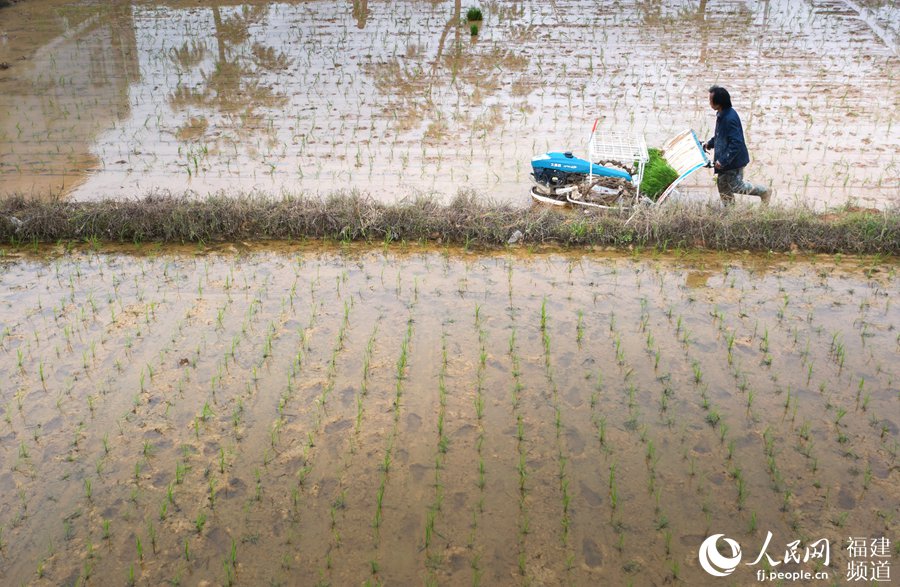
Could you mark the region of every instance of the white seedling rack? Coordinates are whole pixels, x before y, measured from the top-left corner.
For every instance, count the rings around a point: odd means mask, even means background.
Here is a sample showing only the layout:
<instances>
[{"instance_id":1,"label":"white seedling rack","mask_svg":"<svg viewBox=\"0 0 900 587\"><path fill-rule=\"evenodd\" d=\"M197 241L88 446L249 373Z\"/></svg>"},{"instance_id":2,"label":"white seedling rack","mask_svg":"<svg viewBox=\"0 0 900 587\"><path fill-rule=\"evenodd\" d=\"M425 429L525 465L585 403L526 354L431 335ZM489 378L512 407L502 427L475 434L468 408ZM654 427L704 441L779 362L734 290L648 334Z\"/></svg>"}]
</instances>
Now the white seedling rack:
<instances>
[{"instance_id":1,"label":"white seedling rack","mask_svg":"<svg viewBox=\"0 0 900 587\"><path fill-rule=\"evenodd\" d=\"M629 166L636 165L636 177L632 177L637 190L635 201L640 201L640 186L646 164L649 160L648 150L643 136L636 133L604 130L597 131L599 118L594 123L588 146L589 160L592 164L601 161L615 161ZM593 181L592 168L589 172L589 180Z\"/></svg>"},{"instance_id":2,"label":"white seedling rack","mask_svg":"<svg viewBox=\"0 0 900 587\"><path fill-rule=\"evenodd\" d=\"M676 190L677 186L691 174L699 169L709 165L709 159L704 151L700 142L693 130L687 129L666 142L662 148L663 156L668 164L679 174L678 178L663 192L657 200L657 204L661 204Z\"/></svg>"}]
</instances>

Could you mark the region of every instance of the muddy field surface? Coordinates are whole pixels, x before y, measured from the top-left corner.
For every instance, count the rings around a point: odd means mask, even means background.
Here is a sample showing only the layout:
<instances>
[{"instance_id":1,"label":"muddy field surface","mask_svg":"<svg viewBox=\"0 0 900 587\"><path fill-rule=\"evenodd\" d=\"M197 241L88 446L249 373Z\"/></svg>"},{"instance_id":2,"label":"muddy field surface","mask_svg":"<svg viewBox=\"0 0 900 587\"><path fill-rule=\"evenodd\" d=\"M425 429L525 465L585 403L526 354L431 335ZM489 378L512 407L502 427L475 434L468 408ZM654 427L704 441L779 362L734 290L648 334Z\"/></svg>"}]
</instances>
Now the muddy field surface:
<instances>
[{"instance_id":1,"label":"muddy field surface","mask_svg":"<svg viewBox=\"0 0 900 587\"><path fill-rule=\"evenodd\" d=\"M705 91L714 82L730 88L743 121L753 159L746 178L775 186L782 204L803 203L820 208L851 202L882 209L898 201L900 136L897 130L900 18L893 0L859 2L831 0L736 2L622 2L592 10L575 1L485 4L475 37L461 2L147 2L48 1L19 3L3 9L0 37L0 192L63 194L78 199L139 196L156 189L206 194L220 190L323 193L356 188L386 202L424 192L451 195L467 187L505 202L528 204L530 158L547 150L571 150L584 157L591 124L600 116L600 130L639 131L651 147L689 127L707 139L715 122ZM710 172L697 172L683 191L698 198L715 194Z\"/></svg>"},{"instance_id":2,"label":"muddy field surface","mask_svg":"<svg viewBox=\"0 0 900 587\"><path fill-rule=\"evenodd\" d=\"M831 559L782 564L777 569L822 572L842 584L848 564L847 537L898 539L900 389L896 263L873 259L720 257L610 258L542 253L531 257L407 249L318 251L291 245L263 250L240 245L209 249L135 249L119 252L6 251L0 263L0 463L0 574L8 585L139 584L405 585L710 584L696 556L703 538L719 532L741 542L745 559L731 580L750 585L762 564L748 566L772 533L767 553L779 562L791 541L802 540L800 551L825 538Z\"/></svg>"}]
</instances>

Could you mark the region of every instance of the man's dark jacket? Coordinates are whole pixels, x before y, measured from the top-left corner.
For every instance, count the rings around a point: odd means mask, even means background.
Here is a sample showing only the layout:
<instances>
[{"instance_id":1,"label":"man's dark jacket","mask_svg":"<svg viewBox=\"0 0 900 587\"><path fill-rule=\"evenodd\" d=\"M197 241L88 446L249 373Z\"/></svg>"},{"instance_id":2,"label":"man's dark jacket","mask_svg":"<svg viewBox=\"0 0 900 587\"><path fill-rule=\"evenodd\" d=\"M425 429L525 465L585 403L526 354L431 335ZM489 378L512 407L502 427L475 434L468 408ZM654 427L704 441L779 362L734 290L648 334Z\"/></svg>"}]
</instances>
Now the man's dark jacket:
<instances>
[{"instance_id":1,"label":"man's dark jacket","mask_svg":"<svg viewBox=\"0 0 900 587\"><path fill-rule=\"evenodd\" d=\"M715 160L721 164L721 169L717 169L716 172L744 168L749 162L749 154L745 142L741 122L737 113L733 108L729 107L717 113L714 137L707 142L706 147L715 149Z\"/></svg>"}]
</instances>

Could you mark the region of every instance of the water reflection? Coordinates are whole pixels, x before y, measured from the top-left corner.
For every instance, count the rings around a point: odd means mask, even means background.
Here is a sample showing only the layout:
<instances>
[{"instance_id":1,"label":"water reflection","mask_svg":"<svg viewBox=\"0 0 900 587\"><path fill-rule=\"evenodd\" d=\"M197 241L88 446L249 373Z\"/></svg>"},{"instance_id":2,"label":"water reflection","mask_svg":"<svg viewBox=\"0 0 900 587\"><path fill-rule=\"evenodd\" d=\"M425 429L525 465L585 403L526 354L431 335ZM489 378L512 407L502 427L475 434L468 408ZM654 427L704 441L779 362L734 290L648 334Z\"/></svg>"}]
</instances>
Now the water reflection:
<instances>
[{"instance_id":1,"label":"water reflection","mask_svg":"<svg viewBox=\"0 0 900 587\"><path fill-rule=\"evenodd\" d=\"M104 164L90 149L99 134L131 115L127 88L139 78L135 33L130 5L124 4L23 3L4 9L3 36L5 42L0 47L0 61L10 65L0 76L0 192L18 191L26 193L59 194L67 192L83 181L87 172Z\"/></svg>"},{"instance_id":2,"label":"water reflection","mask_svg":"<svg viewBox=\"0 0 900 587\"><path fill-rule=\"evenodd\" d=\"M257 132L267 133L260 110L283 107L288 101L285 92L265 83L264 76L287 70L294 62L286 54L251 38L250 28L261 23L267 15L268 9L263 5L241 7L239 12L223 16L222 7L215 5L210 7L214 25L213 38L215 60L206 68L202 67L207 57L206 45L187 40L179 49L171 48L169 56L181 76L199 72L202 83L193 86L179 85L169 96L169 104L175 112L190 112L195 109L217 118L217 124L212 128L205 118L190 117L178 130L176 137L184 141L195 141L221 137L222 129L231 129L238 140L251 140ZM211 129L217 133L216 137L210 136Z\"/></svg>"},{"instance_id":3,"label":"water reflection","mask_svg":"<svg viewBox=\"0 0 900 587\"><path fill-rule=\"evenodd\" d=\"M353 17L356 21L356 25L358 29L363 30L365 27L369 15L368 0L352 0L352 13Z\"/></svg>"},{"instance_id":4,"label":"water reflection","mask_svg":"<svg viewBox=\"0 0 900 587\"><path fill-rule=\"evenodd\" d=\"M890 34L900 23L883 1L866 4L867 21L819 7L779 1L717 4L702 0L624 2L614 10L589 10L574 2L486 4L479 34L473 38L460 0L371 3L275 2L116 3L107 5L55 1L22 3L4 11L0 60L13 64L0 75L0 190L65 190L76 198L140 195L155 188L207 192L227 188L326 192L357 187L388 201L425 189L451 195L460 187L473 187L502 200L527 203L529 158L543 150L570 149L582 154L590 124L599 116L604 127L641 131L652 146L690 126L707 137L713 124L704 89L714 82L728 86L745 123L756 181L774 184L781 200L836 204L853 196L861 205L882 207L896 200L900 186L895 157L900 139L892 129L900 98L892 90L900 62ZM709 173L694 176L687 188L715 194Z\"/></svg>"},{"instance_id":5,"label":"water reflection","mask_svg":"<svg viewBox=\"0 0 900 587\"><path fill-rule=\"evenodd\" d=\"M372 77L376 88L383 96L385 113L392 114L396 134L419 129L425 144L440 144L451 135L484 138L504 122L503 104L513 98L507 94L501 102L495 99L503 90L502 79L519 78L529 65L529 59L506 46L488 42L479 44L477 35L472 35L463 18L461 0L455 0L437 39L435 52L429 51L427 45L408 44L404 54L372 65L367 71ZM446 111L447 104L446 92L450 92L455 99L453 114ZM517 30L523 41L534 34L534 29Z\"/></svg>"}]
</instances>

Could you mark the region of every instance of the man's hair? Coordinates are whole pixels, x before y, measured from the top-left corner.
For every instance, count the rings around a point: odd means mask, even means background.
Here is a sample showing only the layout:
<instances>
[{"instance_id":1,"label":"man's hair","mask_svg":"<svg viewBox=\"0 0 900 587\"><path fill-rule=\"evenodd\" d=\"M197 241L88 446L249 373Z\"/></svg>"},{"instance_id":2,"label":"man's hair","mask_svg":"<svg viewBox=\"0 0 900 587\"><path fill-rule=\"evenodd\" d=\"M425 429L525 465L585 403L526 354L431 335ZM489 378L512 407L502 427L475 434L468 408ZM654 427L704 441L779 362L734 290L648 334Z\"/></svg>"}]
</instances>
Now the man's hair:
<instances>
[{"instance_id":1,"label":"man's hair","mask_svg":"<svg viewBox=\"0 0 900 587\"><path fill-rule=\"evenodd\" d=\"M712 103L727 109L732 107L731 99L729 93L725 88L715 85L714 85L709 88L709 92L712 96Z\"/></svg>"}]
</instances>

